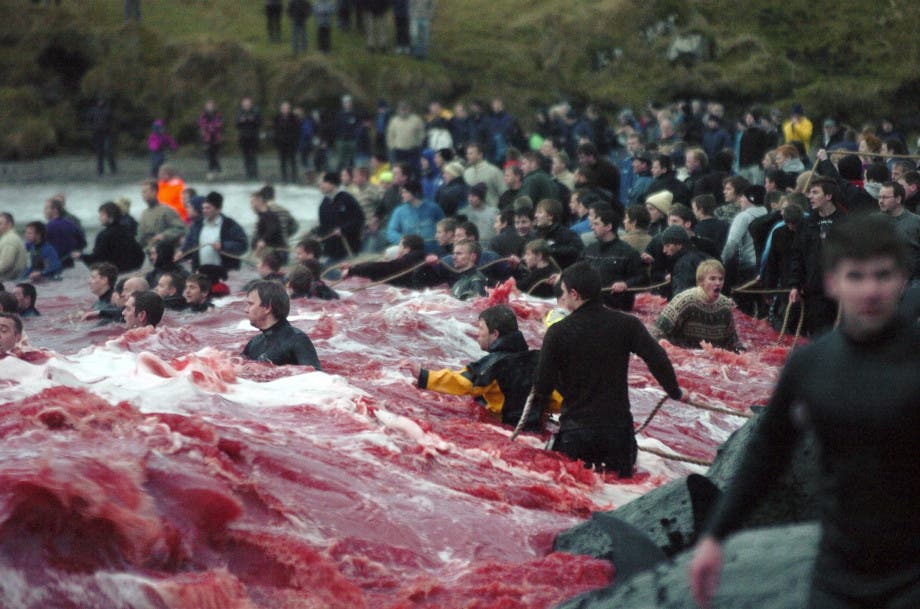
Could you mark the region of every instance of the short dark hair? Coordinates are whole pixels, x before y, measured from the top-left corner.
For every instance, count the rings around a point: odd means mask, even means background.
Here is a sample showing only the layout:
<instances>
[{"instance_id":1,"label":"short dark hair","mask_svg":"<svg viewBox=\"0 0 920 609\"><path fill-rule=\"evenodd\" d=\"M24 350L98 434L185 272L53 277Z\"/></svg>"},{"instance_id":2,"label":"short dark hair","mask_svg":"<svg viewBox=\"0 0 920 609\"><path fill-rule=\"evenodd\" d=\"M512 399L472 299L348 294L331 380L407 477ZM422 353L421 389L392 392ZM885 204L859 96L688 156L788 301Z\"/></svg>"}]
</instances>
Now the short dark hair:
<instances>
[{"instance_id":1,"label":"short dark hair","mask_svg":"<svg viewBox=\"0 0 920 609\"><path fill-rule=\"evenodd\" d=\"M298 242L296 247L304 249L305 252L312 252L314 256L319 257L322 253L322 244L316 239L307 237Z\"/></svg>"},{"instance_id":2,"label":"short dark hair","mask_svg":"<svg viewBox=\"0 0 920 609\"><path fill-rule=\"evenodd\" d=\"M181 295L185 288L186 279L183 273L176 271L172 271L164 274L169 277L171 285L175 288L177 294Z\"/></svg>"},{"instance_id":3,"label":"short dark hair","mask_svg":"<svg viewBox=\"0 0 920 609\"><path fill-rule=\"evenodd\" d=\"M812 180L810 188L818 187L822 191L824 195L830 195L833 203L838 205L842 201L842 197L840 189L835 180L828 178L821 178Z\"/></svg>"},{"instance_id":4,"label":"short dark hair","mask_svg":"<svg viewBox=\"0 0 920 609\"><path fill-rule=\"evenodd\" d=\"M560 222L563 216L563 209L560 201L553 199L542 199L537 203L537 208L541 208L552 217L554 223Z\"/></svg>"},{"instance_id":5,"label":"short dark hair","mask_svg":"<svg viewBox=\"0 0 920 609\"><path fill-rule=\"evenodd\" d=\"M691 204L695 204L704 215L708 216L712 215L717 206L716 198L711 194L702 194L696 196L691 200Z\"/></svg>"},{"instance_id":6,"label":"short dark hair","mask_svg":"<svg viewBox=\"0 0 920 609\"><path fill-rule=\"evenodd\" d=\"M518 330L518 326L516 316L513 310L508 305L500 304L488 308L484 310L479 314L478 319L483 321L490 332L497 331L500 337L510 333Z\"/></svg>"},{"instance_id":7,"label":"short dark hair","mask_svg":"<svg viewBox=\"0 0 920 609\"><path fill-rule=\"evenodd\" d=\"M16 287L20 288L24 296L29 298L34 306L37 299L37 292L35 286L30 283L24 282L22 283L17 283Z\"/></svg>"},{"instance_id":8,"label":"short dark hair","mask_svg":"<svg viewBox=\"0 0 920 609\"><path fill-rule=\"evenodd\" d=\"M535 239L526 243L524 250L533 252L542 255L543 259L548 261L552 255L552 251L547 241L543 239Z\"/></svg>"},{"instance_id":9,"label":"short dark hair","mask_svg":"<svg viewBox=\"0 0 920 609\"><path fill-rule=\"evenodd\" d=\"M323 174L322 181L337 186L341 185L341 178L339 173L330 171Z\"/></svg>"},{"instance_id":10,"label":"short dark hair","mask_svg":"<svg viewBox=\"0 0 920 609\"><path fill-rule=\"evenodd\" d=\"M903 187L899 182L891 181L887 181L882 183L882 187L892 188L895 196L899 197L903 203L906 193Z\"/></svg>"},{"instance_id":11,"label":"short dark hair","mask_svg":"<svg viewBox=\"0 0 920 609\"><path fill-rule=\"evenodd\" d=\"M650 214L644 205L631 205L626 208L626 215L630 221L634 223L638 229L644 230L648 228L651 222Z\"/></svg>"},{"instance_id":12,"label":"short dark hair","mask_svg":"<svg viewBox=\"0 0 920 609\"><path fill-rule=\"evenodd\" d=\"M5 212L0 212L0 217L4 218L8 221L11 226L15 226L15 221L13 216L11 213L4 211Z\"/></svg>"},{"instance_id":13,"label":"short dark hair","mask_svg":"<svg viewBox=\"0 0 920 609\"><path fill-rule=\"evenodd\" d=\"M17 299L12 293L4 291L0 293L0 311L11 313L18 313L19 308Z\"/></svg>"},{"instance_id":14,"label":"short dark hair","mask_svg":"<svg viewBox=\"0 0 920 609\"><path fill-rule=\"evenodd\" d=\"M39 242L44 242L46 235L46 229L45 224L39 221L32 221L27 224L25 228L32 228L35 233L37 238Z\"/></svg>"},{"instance_id":15,"label":"short dark hair","mask_svg":"<svg viewBox=\"0 0 920 609\"><path fill-rule=\"evenodd\" d=\"M690 208L680 203L676 203L669 208L668 216L675 216L680 218L684 222L689 222L693 223L695 220L694 214Z\"/></svg>"},{"instance_id":16,"label":"short dark hair","mask_svg":"<svg viewBox=\"0 0 920 609\"><path fill-rule=\"evenodd\" d=\"M298 264L291 269L288 275L288 286L295 295L301 295L308 294L312 284L313 274L305 265Z\"/></svg>"},{"instance_id":17,"label":"short dark hair","mask_svg":"<svg viewBox=\"0 0 920 609\"><path fill-rule=\"evenodd\" d=\"M401 240L403 245L409 250L415 252L424 251L425 243L424 245L424 240L420 235L414 234L403 235Z\"/></svg>"},{"instance_id":18,"label":"short dark hair","mask_svg":"<svg viewBox=\"0 0 920 609\"><path fill-rule=\"evenodd\" d=\"M865 171L865 177L867 181L880 182L885 182L890 180L890 172L886 164L877 162L869 165Z\"/></svg>"},{"instance_id":19,"label":"short dark hair","mask_svg":"<svg viewBox=\"0 0 920 609\"><path fill-rule=\"evenodd\" d=\"M751 184L748 180L741 176L736 175L727 177L723 180L723 184L730 184L737 195L741 195Z\"/></svg>"},{"instance_id":20,"label":"short dark hair","mask_svg":"<svg viewBox=\"0 0 920 609\"><path fill-rule=\"evenodd\" d=\"M910 171L905 173L902 178L905 182L912 185L920 185L920 172L916 171Z\"/></svg>"},{"instance_id":21,"label":"short dark hair","mask_svg":"<svg viewBox=\"0 0 920 609\"><path fill-rule=\"evenodd\" d=\"M455 228L462 228L467 236L467 238L478 242L480 235L479 229L477 225L470 221L466 221L458 224Z\"/></svg>"},{"instance_id":22,"label":"short dark hair","mask_svg":"<svg viewBox=\"0 0 920 609\"><path fill-rule=\"evenodd\" d=\"M117 224L119 222L122 215L122 210L117 204L111 201L101 204L98 211L107 215L111 219L113 224Z\"/></svg>"},{"instance_id":23,"label":"short dark hair","mask_svg":"<svg viewBox=\"0 0 920 609\"><path fill-rule=\"evenodd\" d=\"M595 217L601 221L605 225L610 225L616 228L622 220L622 218L619 212L609 204L604 202L599 202L591 205L591 208L594 212Z\"/></svg>"},{"instance_id":24,"label":"short dark hair","mask_svg":"<svg viewBox=\"0 0 920 609\"><path fill-rule=\"evenodd\" d=\"M261 262L265 264L272 272L279 272L284 263L282 256L279 251L272 250L268 250L260 258Z\"/></svg>"},{"instance_id":25,"label":"short dark hair","mask_svg":"<svg viewBox=\"0 0 920 609\"><path fill-rule=\"evenodd\" d=\"M209 204L218 209L222 209L223 203L223 198L222 194L216 191L210 191L205 197L205 202Z\"/></svg>"},{"instance_id":26,"label":"short dark hair","mask_svg":"<svg viewBox=\"0 0 920 609\"><path fill-rule=\"evenodd\" d=\"M798 227L804 217L804 210L802 206L797 203L790 202L782 211L782 218L786 225Z\"/></svg>"},{"instance_id":27,"label":"short dark hair","mask_svg":"<svg viewBox=\"0 0 920 609\"><path fill-rule=\"evenodd\" d=\"M15 333L21 335L23 330L23 324L21 319L19 315L14 312L9 312L5 310L0 311L0 318L5 318L12 319L14 323Z\"/></svg>"},{"instance_id":28,"label":"short dark hair","mask_svg":"<svg viewBox=\"0 0 920 609\"><path fill-rule=\"evenodd\" d=\"M155 327L161 321L164 311L164 301L157 293L151 290L137 291L130 296L134 298L135 306L135 314L142 312L146 312L146 323Z\"/></svg>"},{"instance_id":29,"label":"short dark hair","mask_svg":"<svg viewBox=\"0 0 920 609\"><path fill-rule=\"evenodd\" d=\"M875 258L893 258L898 268L909 275L911 267L910 258L907 246L888 217L880 214L866 214L851 218L844 222L835 223L829 232L823 248L823 264L825 270L832 271L845 259L863 261Z\"/></svg>"},{"instance_id":30,"label":"short dark hair","mask_svg":"<svg viewBox=\"0 0 920 609\"><path fill-rule=\"evenodd\" d=\"M672 170L673 166L671 158L666 154L658 154L652 157L651 162L658 161L661 168L668 172Z\"/></svg>"},{"instance_id":31,"label":"short dark hair","mask_svg":"<svg viewBox=\"0 0 920 609\"><path fill-rule=\"evenodd\" d=\"M107 279L110 287L114 286L118 275L118 269L114 264L107 262L98 262L90 265L90 271L96 271L97 274Z\"/></svg>"},{"instance_id":32,"label":"short dark hair","mask_svg":"<svg viewBox=\"0 0 920 609\"><path fill-rule=\"evenodd\" d=\"M505 209L499 212L498 216L499 222L503 225L513 225L514 221L515 214L513 209L509 208L505 208Z\"/></svg>"},{"instance_id":33,"label":"short dark hair","mask_svg":"<svg viewBox=\"0 0 920 609\"><path fill-rule=\"evenodd\" d=\"M211 278L202 273L193 273L186 278L185 283L195 283L201 291L207 294L210 294L212 283Z\"/></svg>"},{"instance_id":34,"label":"short dark hair","mask_svg":"<svg viewBox=\"0 0 920 609\"><path fill-rule=\"evenodd\" d=\"M534 210L532 206L528 207L518 207L515 203L514 210L514 214L515 218L521 216L525 216L532 220L534 219Z\"/></svg>"},{"instance_id":35,"label":"short dark hair","mask_svg":"<svg viewBox=\"0 0 920 609\"><path fill-rule=\"evenodd\" d=\"M586 261L575 263L563 270L561 280L565 285L568 290L577 292L583 300L594 300L600 295L601 285L600 277L597 271Z\"/></svg>"},{"instance_id":36,"label":"short dark hair","mask_svg":"<svg viewBox=\"0 0 920 609\"><path fill-rule=\"evenodd\" d=\"M252 284L248 293L256 292L262 305L269 307L272 314L278 321L285 320L290 312L290 300L288 294L284 285L277 281L259 280Z\"/></svg>"}]
</instances>

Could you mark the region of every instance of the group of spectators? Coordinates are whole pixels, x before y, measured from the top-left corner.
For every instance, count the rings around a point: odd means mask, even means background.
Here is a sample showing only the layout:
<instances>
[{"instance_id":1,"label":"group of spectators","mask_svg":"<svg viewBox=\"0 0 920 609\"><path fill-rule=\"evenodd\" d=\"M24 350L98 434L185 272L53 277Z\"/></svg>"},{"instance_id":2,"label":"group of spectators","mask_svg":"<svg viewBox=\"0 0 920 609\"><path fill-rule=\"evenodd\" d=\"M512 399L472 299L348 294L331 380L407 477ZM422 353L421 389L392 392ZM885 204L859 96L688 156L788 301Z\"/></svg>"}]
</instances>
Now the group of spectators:
<instances>
[{"instance_id":1,"label":"group of spectators","mask_svg":"<svg viewBox=\"0 0 920 609\"><path fill-rule=\"evenodd\" d=\"M267 23L268 40L279 44L282 40L282 19L285 14L290 21L292 49L295 55L305 52L308 48L307 20L312 16L316 24L317 49L324 54L332 51L332 26L335 21L342 33L354 29L364 32L368 53L386 53L391 46L387 22L392 17L394 35L392 47L397 54L404 54L423 59L427 56L430 39L431 25L434 13L434 0L311 0L265 0L264 6Z\"/></svg>"}]
</instances>

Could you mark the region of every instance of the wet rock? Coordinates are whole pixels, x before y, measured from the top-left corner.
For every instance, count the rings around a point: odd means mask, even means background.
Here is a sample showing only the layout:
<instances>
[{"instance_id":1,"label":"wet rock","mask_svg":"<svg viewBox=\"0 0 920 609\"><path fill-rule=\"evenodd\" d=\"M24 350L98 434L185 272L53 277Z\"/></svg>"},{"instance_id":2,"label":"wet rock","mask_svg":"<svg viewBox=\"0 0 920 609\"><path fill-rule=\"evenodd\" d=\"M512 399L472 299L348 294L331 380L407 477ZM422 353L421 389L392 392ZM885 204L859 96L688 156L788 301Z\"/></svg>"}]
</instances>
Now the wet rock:
<instances>
[{"instance_id":1,"label":"wet rock","mask_svg":"<svg viewBox=\"0 0 920 609\"><path fill-rule=\"evenodd\" d=\"M817 548L818 527L815 523L746 531L727 540L723 550L724 566L719 588L712 605L716 609L785 609L804 606L807 597L812 567ZM681 554L671 563L663 563L620 584L581 595L558 606L558 609L609 609L613 608L648 609L664 607L671 609L697 609L689 593L687 569L693 553L688 551Z\"/></svg>"}]
</instances>

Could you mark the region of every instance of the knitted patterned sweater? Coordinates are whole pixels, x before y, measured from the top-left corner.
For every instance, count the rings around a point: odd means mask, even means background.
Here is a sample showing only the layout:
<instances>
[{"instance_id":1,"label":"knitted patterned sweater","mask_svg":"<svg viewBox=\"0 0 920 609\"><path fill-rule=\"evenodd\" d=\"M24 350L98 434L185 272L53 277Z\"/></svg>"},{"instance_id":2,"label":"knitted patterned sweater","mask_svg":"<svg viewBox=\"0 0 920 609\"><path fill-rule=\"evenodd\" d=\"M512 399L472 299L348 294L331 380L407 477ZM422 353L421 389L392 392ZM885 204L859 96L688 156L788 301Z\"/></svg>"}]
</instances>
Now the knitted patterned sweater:
<instances>
[{"instance_id":1,"label":"knitted patterned sweater","mask_svg":"<svg viewBox=\"0 0 920 609\"><path fill-rule=\"evenodd\" d=\"M700 348L700 341L706 341L719 348L736 351L742 349L735 328L732 310L734 306L733 301L721 294L715 302L707 302L704 291L699 286L679 293L664 308L650 331L655 338L664 338L678 346L690 348Z\"/></svg>"}]
</instances>

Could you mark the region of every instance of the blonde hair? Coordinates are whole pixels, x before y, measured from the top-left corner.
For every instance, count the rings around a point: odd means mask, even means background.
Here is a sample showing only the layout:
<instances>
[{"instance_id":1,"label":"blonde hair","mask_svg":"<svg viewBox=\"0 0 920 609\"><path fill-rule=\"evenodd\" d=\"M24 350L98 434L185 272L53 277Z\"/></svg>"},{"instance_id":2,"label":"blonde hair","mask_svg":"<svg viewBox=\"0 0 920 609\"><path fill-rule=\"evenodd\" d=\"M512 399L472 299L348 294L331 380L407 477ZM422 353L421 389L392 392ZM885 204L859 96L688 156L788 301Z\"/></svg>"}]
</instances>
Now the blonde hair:
<instances>
[{"instance_id":1,"label":"blonde hair","mask_svg":"<svg viewBox=\"0 0 920 609\"><path fill-rule=\"evenodd\" d=\"M724 266L717 259L708 259L701 262L698 266L696 272L696 282L699 287L706 275L712 272L717 272L724 277L725 273Z\"/></svg>"}]
</instances>

